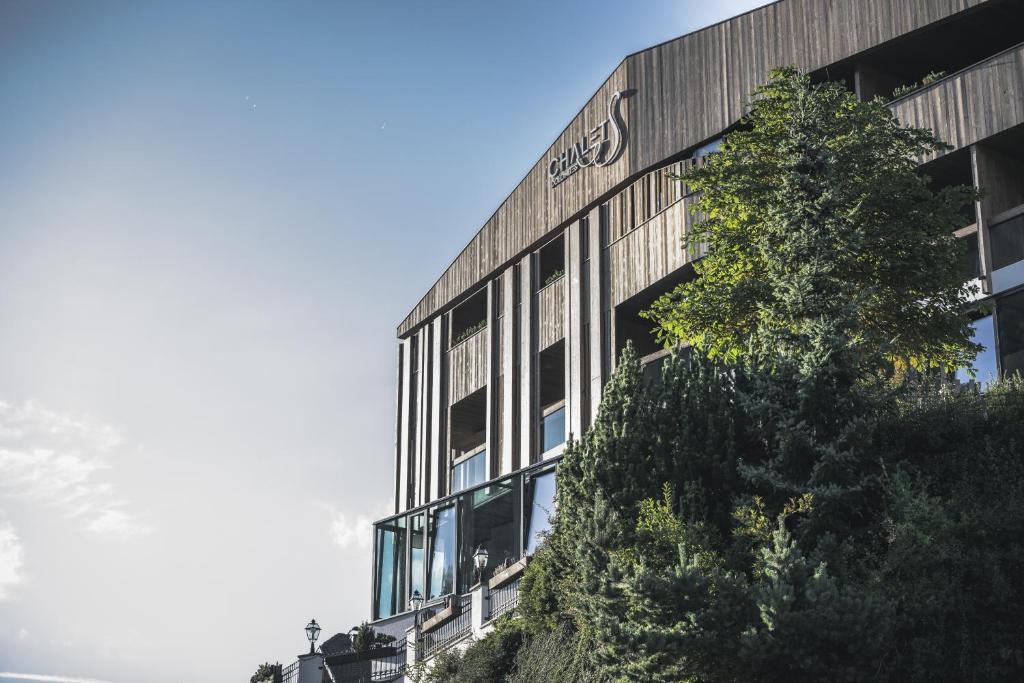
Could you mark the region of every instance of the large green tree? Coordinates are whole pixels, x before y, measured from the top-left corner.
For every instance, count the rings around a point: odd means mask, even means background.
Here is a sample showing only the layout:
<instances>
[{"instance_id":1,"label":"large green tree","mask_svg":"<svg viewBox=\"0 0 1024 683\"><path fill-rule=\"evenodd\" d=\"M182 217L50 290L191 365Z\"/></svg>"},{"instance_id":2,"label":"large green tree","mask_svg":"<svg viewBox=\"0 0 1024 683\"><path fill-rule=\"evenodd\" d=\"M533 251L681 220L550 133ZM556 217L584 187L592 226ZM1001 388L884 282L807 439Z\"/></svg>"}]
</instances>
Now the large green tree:
<instances>
[{"instance_id":1,"label":"large green tree","mask_svg":"<svg viewBox=\"0 0 1024 683\"><path fill-rule=\"evenodd\" d=\"M867 373L890 367L960 367L968 365L976 352L962 305L967 294L960 249L952 232L966 223L961 210L977 196L974 189L965 185L934 190L916 168L923 157L948 149L927 130L902 127L882 100L863 102L838 83L813 84L808 76L793 69L779 69L757 90L739 129L725 137L724 147L684 177L689 188L701 194L694 206L699 216L686 238L688 248L706 247L707 255L694 266L699 276L658 301L651 312L666 341L685 341L709 355L730 361L745 357L770 366L781 359L812 366L825 361L821 350L852 356L848 366Z\"/></svg>"}]
</instances>

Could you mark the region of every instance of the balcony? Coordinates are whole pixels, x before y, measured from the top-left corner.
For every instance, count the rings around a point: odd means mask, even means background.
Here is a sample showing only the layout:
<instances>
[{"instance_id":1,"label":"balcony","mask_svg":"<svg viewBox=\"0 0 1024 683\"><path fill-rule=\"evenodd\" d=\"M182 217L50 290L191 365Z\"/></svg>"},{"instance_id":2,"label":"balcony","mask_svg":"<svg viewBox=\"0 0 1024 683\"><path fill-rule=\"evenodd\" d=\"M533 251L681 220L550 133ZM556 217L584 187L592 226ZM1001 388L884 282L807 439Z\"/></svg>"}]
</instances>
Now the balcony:
<instances>
[{"instance_id":1,"label":"balcony","mask_svg":"<svg viewBox=\"0 0 1024 683\"><path fill-rule=\"evenodd\" d=\"M488 551L488 562L480 576L486 582L502 570L536 551L550 527L550 517L555 507L555 480L554 463L547 461L524 470L470 488L409 512L376 522L374 535L373 618L378 621L410 610L410 597L416 590L426 599L428 608L435 608L453 595L467 593L477 580L472 554L480 547Z\"/></svg>"}]
</instances>

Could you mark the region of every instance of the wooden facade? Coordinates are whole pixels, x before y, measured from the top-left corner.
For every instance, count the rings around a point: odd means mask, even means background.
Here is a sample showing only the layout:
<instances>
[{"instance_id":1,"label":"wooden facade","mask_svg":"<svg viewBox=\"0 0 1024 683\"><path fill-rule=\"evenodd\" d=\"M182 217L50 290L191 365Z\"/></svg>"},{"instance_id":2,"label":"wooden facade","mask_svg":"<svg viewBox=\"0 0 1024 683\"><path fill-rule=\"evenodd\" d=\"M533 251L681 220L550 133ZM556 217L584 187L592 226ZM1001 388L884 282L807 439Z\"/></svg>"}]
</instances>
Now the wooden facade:
<instances>
[{"instance_id":1,"label":"wooden facade","mask_svg":"<svg viewBox=\"0 0 1024 683\"><path fill-rule=\"evenodd\" d=\"M538 460L542 353L564 340L565 422L568 434L580 435L594 417L604 384L615 365L616 350L631 333L626 315L660 287L686 276L703 251L682 249L695 198L672 175L701 160L692 154L736 125L750 92L774 66L793 64L808 71L829 68L850 76L851 88L884 81L876 65L868 65L860 57L930 26L967 21L984 9L1008 4L1007 0L783 0L626 58L398 327L399 353L396 461L396 512L430 502L445 494L450 458L447 436L452 405L485 388L489 478L509 473ZM1023 169L985 141L1024 124L1024 45L999 50L889 104L904 124L931 128L956 149L966 149L965 166L979 184L997 189L999 199L979 203L975 227L984 264L988 262L986 220L1024 197L1024 187L1004 178ZM622 157L606 166L583 168L554 187L548 177L548 162L605 116L610 95L633 90L620 107L629 137ZM447 338L452 308L484 289L487 297L486 328L452 347ZM564 277L542 287L539 246L560 233L565 239Z\"/></svg>"}]
</instances>

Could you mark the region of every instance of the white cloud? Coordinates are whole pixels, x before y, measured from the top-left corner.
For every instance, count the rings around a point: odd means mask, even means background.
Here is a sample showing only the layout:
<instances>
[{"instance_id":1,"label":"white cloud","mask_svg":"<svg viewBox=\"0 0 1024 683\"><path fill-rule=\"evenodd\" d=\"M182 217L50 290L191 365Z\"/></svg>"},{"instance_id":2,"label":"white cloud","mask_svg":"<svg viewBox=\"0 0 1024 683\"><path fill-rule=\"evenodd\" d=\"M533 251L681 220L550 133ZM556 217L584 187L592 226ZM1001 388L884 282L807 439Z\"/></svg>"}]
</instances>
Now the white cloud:
<instances>
[{"instance_id":1,"label":"white cloud","mask_svg":"<svg viewBox=\"0 0 1024 683\"><path fill-rule=\"evenodd\" d=\"M142 536L152 530L123 509L125 502L114 497L115 486L102 478L112 467L113 460L123 449L125 439L116 428L84 418L55 412L31 401L18 405L0 402L0 492L35 502L59 510L67 517L81 519L88 530L97 534L125 537Z\"/></svg>"},{"instance_id":2,"label":"white cloud","mask_svg":"<svg viewBox=\"0 0 1024 683\"><path fill-rule=\"evenodd\" d=\"M384 501L368 514L351 515L341 511L329 503L318 503L319 507L329 514L329 530L332 541L343 548L356 547L363 549L369 548L372 544L372 526L374 521L388 515L390 510L390 504Z\"/></svg>"},{"instance_id":3,"label":"white cloud","mask_svg":"<svg viewBox=\"0 0 1024 683\"><path fill-rule=\"evenodd\" d=\"M26 681L33 681L53 683L111 683L97 679L84 678L55 675L34 674L5 672L0 672L0 679L8 679Z\"/></svg>"},{"instance_id":4,"label":"white cloud","mask_svg":"<svg viewBox=\"0 0 1024 683\"><path fill-rule=\"evenodd\" d=\"M9 589L22 582L21 568L23 563L22 556L22 545L12 526L5 522L0 522L0 600L8 599L9 595Z\"/></svg>"}]
</instances>

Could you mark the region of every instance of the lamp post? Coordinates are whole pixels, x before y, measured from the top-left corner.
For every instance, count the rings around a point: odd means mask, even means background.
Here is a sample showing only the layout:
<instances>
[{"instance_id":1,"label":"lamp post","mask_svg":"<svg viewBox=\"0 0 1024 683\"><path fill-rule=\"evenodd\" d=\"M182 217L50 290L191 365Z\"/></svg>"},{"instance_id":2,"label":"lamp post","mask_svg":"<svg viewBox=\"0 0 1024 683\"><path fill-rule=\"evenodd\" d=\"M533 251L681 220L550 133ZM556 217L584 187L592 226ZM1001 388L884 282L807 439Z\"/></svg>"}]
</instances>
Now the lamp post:
<instances>
[{"instance_id":1,"label":"lamp post","mask_svg":"<svg viewBox=\"0 0 1024 683\"><path fill-rule=\"evenodd\" d=\"M474 566L477 573L477 583L482 582L482 573L488 563L488 551L482 546L477 548L473 556Z\"/></svg>"},{"instance_id":2,"label":"lamp post","mask_svg":"<svg viewBox=\"0 0 1024 683\"><path fill-rule=\"evenodd\" d=\"M310 650L309 654L315 654L315 642L319 635L321 628L313 618L310 623L304 628L308 639L310 642Z\"/></svg>"},{"instance_id":3,"label":"lamp post","mask_svg":"<svg viewBox=\"0 0 1024 683\"><path fill-rule=\"evenodd\" d=\"M415 653L415 659L419 660L422 654L420 651L420 612L424 602L424 598L418 589L413 591L410 597L410 603L414 611L413 647L411 651Z\"/></svg>"}]
</instances>

